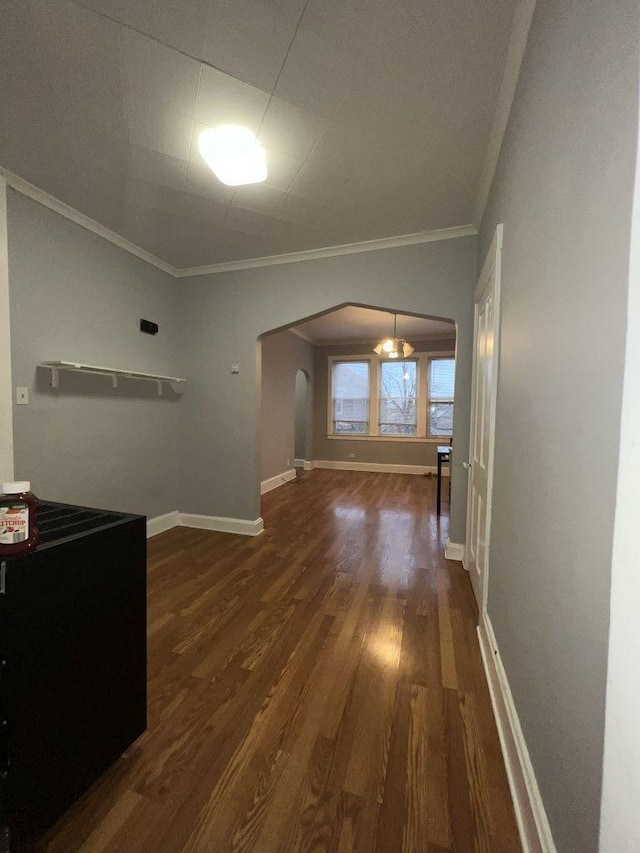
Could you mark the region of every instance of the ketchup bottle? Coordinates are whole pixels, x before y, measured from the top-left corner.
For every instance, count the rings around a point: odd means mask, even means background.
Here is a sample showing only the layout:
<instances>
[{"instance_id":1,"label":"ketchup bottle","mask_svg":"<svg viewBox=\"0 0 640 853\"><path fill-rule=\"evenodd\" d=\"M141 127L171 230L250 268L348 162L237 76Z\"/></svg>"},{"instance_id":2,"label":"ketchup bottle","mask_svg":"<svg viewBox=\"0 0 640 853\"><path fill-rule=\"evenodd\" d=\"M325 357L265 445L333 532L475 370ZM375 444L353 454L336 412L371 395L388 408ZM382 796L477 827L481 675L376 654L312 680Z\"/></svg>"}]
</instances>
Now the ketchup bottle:
<instances>
[{"instance_id":1,"label":"ketchup bottle","mask_svg":"<svg viewBox=\"0 0 640 853\"><path fill-rule=\"evenodd\" d=\"M37 498L30 490L30 482L26 481L4 482L0 486L0 556L11 556L25 553L36 547L38 539L38 531L36 526Z\"/></svg>"}]
</instances>

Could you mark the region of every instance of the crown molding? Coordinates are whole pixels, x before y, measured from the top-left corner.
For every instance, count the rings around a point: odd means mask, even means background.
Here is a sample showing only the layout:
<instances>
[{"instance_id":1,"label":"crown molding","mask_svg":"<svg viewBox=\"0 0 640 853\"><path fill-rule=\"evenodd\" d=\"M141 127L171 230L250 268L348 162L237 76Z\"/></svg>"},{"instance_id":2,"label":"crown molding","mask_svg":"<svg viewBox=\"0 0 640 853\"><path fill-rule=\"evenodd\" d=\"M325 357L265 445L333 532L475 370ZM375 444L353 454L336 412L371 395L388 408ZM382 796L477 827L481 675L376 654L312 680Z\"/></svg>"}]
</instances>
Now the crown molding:
<instances>
[{"instance_id":1,"label":"crown molding","mask_svg":"<svg viewBox=\"0 0 640 853\"><path fill-rule=\"evenodd\" d=\"M334 246L291 253L188 268L177 268L138 246L115 232L27 181L0 166L0 178L4 178L8 186L91 232L175 278L185 278L258 268L399 247L477 235L477 229L472 225L467 225Z\"/></svg>"},{"instance_id":2,"label":"crown molding","mask_svg":"<svg viewBox=\"0 0 640 853\"><path fill-rule=\"evenodd\" d=\"M183 269L177 271L177 278L208 275L319 259L412 245L477 235L477 229L471 224L430 231L421 232L367 241L331 246L291 253Z\"/></svg>"},{"instance_id":3,"label":"crown molding","mask_svg":"<svg viewBox=\"0 0 640 853\"><path fill-rule=\"evenodd\" d=\"M136 257L148 263L158 269L176 278L179 271L169 264L108 228L25 180L5 169L0 166L0 175L10 187L87 230L101 237Z\"/></svg>"},{"instance_id":4,"label":"crown molding","mask_svg":"<svg viewBox=\"0 0 640 853\"><path fill-rule=\"evenodd\" d=\"M477 195L472 222L476 229L480 227L495 174L511 111L535 7L536 0L518 0L514 13L512 29L503 76L495 108L494 116Z\"/></svg>"}]
</instances>

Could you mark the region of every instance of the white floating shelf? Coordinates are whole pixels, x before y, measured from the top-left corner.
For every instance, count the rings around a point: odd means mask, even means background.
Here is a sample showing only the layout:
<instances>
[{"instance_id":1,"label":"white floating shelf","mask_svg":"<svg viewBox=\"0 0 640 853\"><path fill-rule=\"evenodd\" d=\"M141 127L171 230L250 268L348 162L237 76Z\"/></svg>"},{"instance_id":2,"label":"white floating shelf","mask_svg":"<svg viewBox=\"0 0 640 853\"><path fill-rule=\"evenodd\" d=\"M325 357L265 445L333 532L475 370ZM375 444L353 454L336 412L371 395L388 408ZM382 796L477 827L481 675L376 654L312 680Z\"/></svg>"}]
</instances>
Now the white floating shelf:
<instances>
[{"instance_id":1,"label":"white floating shelf","mask_svg":"<svg viewBox=\"0 0 640 853\"><path fill-rule=\"evenodd\" d=\"M41 361L38 366L49 369L51 373L51 387L55 388L59 387L59 371L74 371L94 374L111 376L113 387L118 388L118 378L127 378L147 380L157 382L158 394L162 395L162 383L181 383L186 381L184 378L154 374L130 370L120 369L67 361Z\"/></svg>"}]
</instances>

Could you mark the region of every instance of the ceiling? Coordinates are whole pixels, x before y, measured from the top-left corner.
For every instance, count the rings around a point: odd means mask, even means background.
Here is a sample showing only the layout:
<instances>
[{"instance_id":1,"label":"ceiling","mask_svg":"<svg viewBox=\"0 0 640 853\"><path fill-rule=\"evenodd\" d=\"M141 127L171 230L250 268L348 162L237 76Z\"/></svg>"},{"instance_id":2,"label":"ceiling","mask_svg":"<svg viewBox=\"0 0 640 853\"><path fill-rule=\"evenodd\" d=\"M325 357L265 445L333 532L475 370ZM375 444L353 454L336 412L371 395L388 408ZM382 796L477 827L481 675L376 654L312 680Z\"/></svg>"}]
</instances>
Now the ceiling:
<instances>
[{"instance_id":1,"label":"ceiling","mask_svg":"<svg viewBox=\"0 0 640 853\"><path fill-rule=\"evenodd\" d=\"M393 313L356 306L346 306L297 325L293 330L315 345L323 345L335 343L366 342L378 342L384 337L390 336L393 331ZM401 314L397 314L397 335L410 343L431 338L454 338L456 333L455 323L451 321L441 321Z\"/></svg>"},{"instance_id":2,"label":"ceiling","mask_svg":"<svg viewBox=\"0 0 640 853\"><path fill-rule=\"evenodd\" d=\"M3 0L0 40L0 165L179 270L464 225L471 222L505 63L516 0L181 0ZM200 130L223 123L241 123L252 129L266 149L269 174L266 183L233 189L223 186L206 167L196 145Z\"/></svg>"}]
</instances>

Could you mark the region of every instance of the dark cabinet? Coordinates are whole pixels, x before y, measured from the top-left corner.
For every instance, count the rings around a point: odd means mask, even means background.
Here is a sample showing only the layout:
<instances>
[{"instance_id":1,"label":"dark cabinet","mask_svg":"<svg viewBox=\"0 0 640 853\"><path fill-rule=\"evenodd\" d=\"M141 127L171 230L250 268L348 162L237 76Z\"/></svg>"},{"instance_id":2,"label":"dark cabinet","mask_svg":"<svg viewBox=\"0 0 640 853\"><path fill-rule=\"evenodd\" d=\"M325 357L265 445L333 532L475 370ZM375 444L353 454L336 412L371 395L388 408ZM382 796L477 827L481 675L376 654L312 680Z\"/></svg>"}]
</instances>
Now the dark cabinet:
<instances>
[{"instance_id":1,"label":"dark cabinet","mask_svg":"<svg viewBox=\"0 0 640 853\"><path fill-rule=\"evenodd\" d=\"M34 840L53 824L146 728L146 526L144 517L43 502L37 517L42 541L32 553L14 558L0 558L0 840L0 852L21 853L30 849Z\"/></svg>"}]
</instances>

